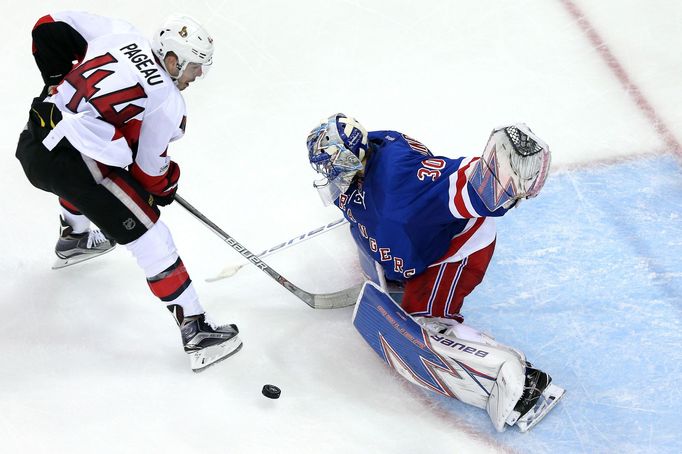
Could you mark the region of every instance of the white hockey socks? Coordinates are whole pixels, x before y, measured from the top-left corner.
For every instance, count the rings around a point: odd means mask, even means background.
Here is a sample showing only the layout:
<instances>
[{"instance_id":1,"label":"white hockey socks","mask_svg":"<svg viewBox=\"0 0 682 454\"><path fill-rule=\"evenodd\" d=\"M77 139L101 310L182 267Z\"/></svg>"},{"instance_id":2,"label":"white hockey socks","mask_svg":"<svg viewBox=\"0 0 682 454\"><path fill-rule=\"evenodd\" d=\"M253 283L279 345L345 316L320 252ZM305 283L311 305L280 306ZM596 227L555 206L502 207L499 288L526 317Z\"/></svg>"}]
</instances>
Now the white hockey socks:
<instances>
[{"instance_id":1,"label":"white hockey socks","mask_svg":"<svg viewBox=\"0 0 682 454\"><path fill-rule=\"evenodd\" d=\"M157 223L138 239L126 245L127 249L131 251L137 260L139 266L143 269L151 291L167 305L175 304L181 306L186 317L203 313L205 312L199 301L198 296L192 284L186 269L178 254L170 232L164 223L160 219Z\"/></svg>"},{"instance_id":2,"label":"white hockey socks","mask_svg":"<svg viewBox=\"0 0 682 454\"><path fill-rule=\"evenodd\" d=\"M77 234L87 232L90 228L91 222L85 215L81 214L74 214L69 211L60 205L61 216L72 229L72 233Z\"/></svg>"}]
</instances>

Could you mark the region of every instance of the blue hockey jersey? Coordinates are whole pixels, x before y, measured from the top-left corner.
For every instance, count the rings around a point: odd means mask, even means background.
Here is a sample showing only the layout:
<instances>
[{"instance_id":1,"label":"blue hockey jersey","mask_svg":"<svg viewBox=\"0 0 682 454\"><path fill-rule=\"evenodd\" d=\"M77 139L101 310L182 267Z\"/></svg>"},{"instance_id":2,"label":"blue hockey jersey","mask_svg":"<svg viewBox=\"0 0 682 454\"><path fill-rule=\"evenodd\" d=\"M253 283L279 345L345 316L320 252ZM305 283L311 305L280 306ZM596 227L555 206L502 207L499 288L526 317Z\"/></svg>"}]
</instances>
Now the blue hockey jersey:
<instances>
[{"instance_id":1,"label":"blue hockey jersey","mask_svg":"<svg viewBox=\"0 0 682 454\"><path fill-rule=\"evenodd\" d=\"M463 248L467 254L486 246L494 240L495 232L491 217L503 215L507 210L501 207L493 212L488 210L468 180L468 171L479 158L451 158L433 155L423 144L399 132L393 131L374 131L369 133L370 155L365 166L364 177L356 179L346 192L335 201L351 224L351 231L355 239L383 268L387 279L404 280L422 272L430 265L456 259Z\"/></svg>"}]
</instances>

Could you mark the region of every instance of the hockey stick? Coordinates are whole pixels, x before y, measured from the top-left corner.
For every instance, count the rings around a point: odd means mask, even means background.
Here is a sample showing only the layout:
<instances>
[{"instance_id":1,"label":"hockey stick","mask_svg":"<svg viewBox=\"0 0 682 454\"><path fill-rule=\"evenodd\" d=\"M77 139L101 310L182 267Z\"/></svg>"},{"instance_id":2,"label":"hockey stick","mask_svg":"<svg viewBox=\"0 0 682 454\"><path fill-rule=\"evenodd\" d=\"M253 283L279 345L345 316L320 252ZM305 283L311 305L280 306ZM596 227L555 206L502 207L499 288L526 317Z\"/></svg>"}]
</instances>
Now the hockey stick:
<instances>
[{"instance_id":1,"label":"hockey stick","mask_svg":"<svg viewBox=\"0 0 682 454\"><path fill-rule=\"evenodd\" d=\"M256 256L260 258L264 258L270 255L277 253L302 242L322 234L347 223L346 218L341 218L325 225L312 230L312 231L299 235L285 242L276 245L265 250ZM250 262L244 262L244 263L233 265L227 265L223 270L213 277L205 279L208 282L214 282L222 279L231 277Z\"/></svg>"},{"instance_id":2,"label":"hockey stick","mask_svg":"<svg viewBox=\"0 0 682 454\"><path fill-rule=\"evenodd\" d=\"M184 199L180 195L176 194L175 199L179 204L194 216L230 246L285 288L314 309L329 309L346 307L355 304L361 288L362 284L357 285L334 293L318 294L308 292L298 287L290 282L276 271L270 267L257 256L247 249L210 220Z\"/></svg>"}]
</instances>

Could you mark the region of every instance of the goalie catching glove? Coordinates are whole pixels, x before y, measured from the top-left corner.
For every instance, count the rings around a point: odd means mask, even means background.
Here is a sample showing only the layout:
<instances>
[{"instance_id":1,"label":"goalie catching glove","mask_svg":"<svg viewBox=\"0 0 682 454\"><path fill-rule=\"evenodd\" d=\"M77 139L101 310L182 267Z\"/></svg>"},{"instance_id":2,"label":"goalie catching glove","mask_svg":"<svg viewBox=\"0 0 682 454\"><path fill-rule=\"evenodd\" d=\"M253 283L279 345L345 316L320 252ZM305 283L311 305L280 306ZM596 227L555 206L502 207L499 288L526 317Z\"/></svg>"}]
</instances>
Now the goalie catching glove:
<instances>
[{"instance_id":1,"label":"goalie catching glove","mask_svg":"<svg viewBox=\"0 0 682 454\"><path fill-rule=\"evenodd\" d=\"M521 123L493 129L482 156L472 168L470 182L481 199L489 210L494 211L501 207L508 209L516 205L521 200L537 196L544 184L548 175L551 161L551 154L548 145L534 134L527 125Z\"/></svg>"}]
</instances>

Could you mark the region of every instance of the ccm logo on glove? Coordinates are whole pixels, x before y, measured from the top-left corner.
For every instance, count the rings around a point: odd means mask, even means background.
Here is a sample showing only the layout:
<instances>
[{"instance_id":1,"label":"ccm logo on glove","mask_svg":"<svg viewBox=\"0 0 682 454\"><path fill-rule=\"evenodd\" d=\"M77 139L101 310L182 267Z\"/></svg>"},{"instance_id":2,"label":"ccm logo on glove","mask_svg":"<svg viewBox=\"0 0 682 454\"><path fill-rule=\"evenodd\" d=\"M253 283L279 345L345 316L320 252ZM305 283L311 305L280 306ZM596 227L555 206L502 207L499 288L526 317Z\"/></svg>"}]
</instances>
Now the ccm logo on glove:
<instances>
[{"instance_id":1,"label":"ccm logo on glove","mask_svg":"<svg viewBox=\"0 0 682 454\"><path fill-rule=\"evenodd\" d=\"M180 167L176 162L170 161L167 171L163 174L158 176L150 176L143 171L135 163L131 168L131 175L151 194L150 204L155 204L159 206L165 206L173 202L177 189L180 176Z\"/></svg>"}]
</instances>

